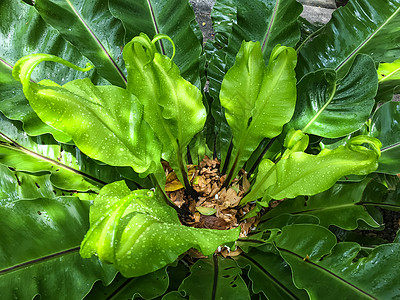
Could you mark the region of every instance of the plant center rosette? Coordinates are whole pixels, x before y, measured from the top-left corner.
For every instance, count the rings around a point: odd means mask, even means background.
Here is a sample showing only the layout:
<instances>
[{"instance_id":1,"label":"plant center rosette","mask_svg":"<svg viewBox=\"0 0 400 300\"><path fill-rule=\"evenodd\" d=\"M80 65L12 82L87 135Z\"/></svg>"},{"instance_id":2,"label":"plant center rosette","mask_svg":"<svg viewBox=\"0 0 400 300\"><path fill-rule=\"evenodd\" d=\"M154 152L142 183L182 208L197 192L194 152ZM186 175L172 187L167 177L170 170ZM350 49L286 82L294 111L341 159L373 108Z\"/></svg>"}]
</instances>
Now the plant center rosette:
<instances>
[{"instance_id":1,"label":"plant center rosette","mask_svg":"<svg viewBox=\"0 0 400 300\"><path fill-rule=\"evenodd\" d=\"M205 228L223 230L235 228L240 226L241 230L240 236L245 237L252 228L254 229L257 224L258 220L257 216L246 218L246 214L254 208L255 204L248 203L239 208L239 204L244 195L250 189L250 183L247 179L246 172L242 169L239 174L240 176L234 179L229 187L224 187L224 183L226 179L227 175L220 175L220 163L218 159L211 159L206 156L198 166L189 165L188 168L192 186L198 195L196 200L185 191L184 187L178 180L172 169L166 164L164 165L167 179L165 189L172 202L180 208L184 207L192 214L186 215L180 217L183 224L189 226L197 228Z\"/></svg>"}]
</instances>

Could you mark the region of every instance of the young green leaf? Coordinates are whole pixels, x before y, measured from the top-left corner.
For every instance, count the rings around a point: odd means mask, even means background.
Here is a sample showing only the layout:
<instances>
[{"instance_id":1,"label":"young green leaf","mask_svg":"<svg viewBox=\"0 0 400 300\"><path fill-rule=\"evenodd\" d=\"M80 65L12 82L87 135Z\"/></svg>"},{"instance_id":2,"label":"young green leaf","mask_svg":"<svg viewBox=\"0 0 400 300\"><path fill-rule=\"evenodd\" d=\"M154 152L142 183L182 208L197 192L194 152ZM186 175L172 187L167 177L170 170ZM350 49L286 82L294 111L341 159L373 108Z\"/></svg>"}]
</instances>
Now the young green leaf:
<instances>
[{"instance_id":1,"label":"young green leaf","mask_svg":"<svg viewBox=\"0 0 400 300\"><path fill-rule=\"evenodd\" d=\"M376 170L378 166L377 162L380 155L380 151L381 143L377 139L365 136L358 136L349 140L346 145L340 146L333 150L324 149L317 155L313 155L302 152L295 152L286 157L284 157L276 164L260 179L255 184L249 194L244 197L240 204L242 205L250 201L256 200L255 195L259 195L260 189L266 189L266 194L274 199L293 198L299 195L314 195L330 188L340 177L350 174L362 175L370 173ZM268 179L269 176L276 176L276 183L272 185ZM363 144L367 144L371 149L364 147ZM263 186L265 181L268 187Z\"/></svg>"},{"instance_id":2,"label":"young green leaf","mask_svg":"<svg viewBox=\"0 0 400 300\"><path fill-rule=\"evenodd\" d=\"M243 42L237 56L235 64L227 73L222 84L220 96L221 103L225 110L226 118L233 134L233 149L232 156L227 169L228 181L232 179L264 138L273 138L281 133L283 125L289 122L293 114L296 100L296 82L294 70L296 63L296 53L294 49L277 45L272 52L268 67L265 66L259 42Z\"/></svg>"},{"instance_id":3,"label":"young green leaf","mask_svg":"<svg viewBox=\"0 0 400 300\"><path fill-rule=\"evenodd\" d=\"M181 77L179 69L169 57L161 54L156 50L155 43L161 39L167 39L172 42L170 38L164 35L158 35L151 41L147 35L143 34L134 38L124 47L123 54L128 72L128 90L137 97L144 107L144 117L156 134L162 144L163 159L167 160L175 171L180 181L184 183L188 189L185 158L187 150L187 146L192 139L204 126L206 118L206 111L202 101L202 96L199 89Z\"/></svg>"},{"instance_id":4,"label":"young green leaf","mask_svg":"<svg viewBox=\"0 0 400 300\"><path fill-rule=\"evenodd\" d=\"M157 270L174 261L183 253L191 248L195 248L205 255L211 255L219 245L225 244L235 241L239 236L240 228L229 230L221 230L201 229L183 226L173 208L166 205L163 201L158 199L151 190L142 190L130 191L122 180L105 186L95 200L90 212L90 219L91 227L81 245L81 255L86 258L96 254L102 261L112 263L126 277L140 276Z\"/></svg>"},{"instance_id":5,"label":"young green leaf","mask_svg":"<svg viewBox=\"0 0 400 300\"><path fill-rule=\"evenodd\" d=\"M377 71L378 75L378 81L379 85L378 92L375 98L377 101L386 102L392 100L394 93L398 93L398 88L400 85L400 58L391 63L380 63Z\"/></svg>"},{"instance_id":6,"label":"young green leaf","mask_svg":"<svg viewBox=\"0 0 400 300\"><path fill-rule=\"evenodd\" d=\"M363 193L369 180L358 183L335 184L333 187L326 191L310 197L298 197L294 199L287 199L281 203L262 217L262 221L271 221L285 214L292 214L296 216L316 216L319 220L319 224L327 228L332 225L348 230L355 230L358 226L358 221L362 220L370 226L376 228L380 226L368 212L363 202Z\"/></svg>"},{"instance_id":7,"label":"young green leaf","mask_svg":"<svg viewBox=\"0 0 400 300\"><path fill-rule=\"evenodd\" d=\"M136 172L141 173L152 171L158 166L160 157L160 147L150 127L142 118L143 112L142 106L136 98L126 90L115 86L96 86L88 79L79 79L60 86L50 80L43 80L37 84L29 81L35 66L44 61L54 61L82 71L86 71L91 68L82 69L60 58L51 55L41 54L33 54L19 60L13 70L13 76L23 84L23 90L32 107L41 119L49 125L56 128L69 135L82 152L93 158L114 166L131 166Z\"/></svg>"}]
</instances>

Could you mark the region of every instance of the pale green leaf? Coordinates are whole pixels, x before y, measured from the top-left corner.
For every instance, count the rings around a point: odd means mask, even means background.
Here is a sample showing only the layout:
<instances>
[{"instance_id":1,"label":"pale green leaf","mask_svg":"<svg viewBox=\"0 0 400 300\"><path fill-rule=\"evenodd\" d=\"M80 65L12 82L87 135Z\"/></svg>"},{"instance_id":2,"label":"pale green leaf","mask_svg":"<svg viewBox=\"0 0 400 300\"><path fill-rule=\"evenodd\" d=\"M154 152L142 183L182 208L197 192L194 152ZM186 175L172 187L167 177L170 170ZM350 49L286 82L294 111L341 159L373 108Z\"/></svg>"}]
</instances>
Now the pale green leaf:
<instances>
[{"instance_id":1,"label":"pale green leaf","mask_svg":"<svg viewBox=\"0 0 400 300\"><path fill-rule=\"evenodd\" d=\"M145 190L129 191L124 182L120 181L105 186L95 200L90 213L91 227L81 245L81 256L88 257L95 254L103 261L111 263L126 277L140 276L157 270L168 264L173 262L183 253L191 248L195 248L205 255L211 255L218 246L237 240L241 228L229 230L220 230L202 229L183 226L173 208L167 205L155 195L153 191Z\"/></svg>"},{"instance_id":2,"label":"pale green leaf","mask_svg":"<svg viewBox=\"0 0 400 300\"><path fill-rule=\"evenodd\" d=\"M233 135L233 147L232 158L227 168L230 180L243 165L264 138L272 138L280 134L283 126L291 119L294 111L296 99L296 82L294 70L296 62L296 52L291 48L277 45L272 52L268 66L265 66L259 42L244 42L237 56L235 64L227 73L222 83L220 96L221 104L225 109L226 118Z\"/></svg>"},{"instance_id":3,"label":"pale green leaf","mask_svg":"<svg viewBox=\"0 0 400 300\"><path fill-rule=\"evenodd\" d=\"M128 90L137 97L144 107L144 118L155 132L162 144L163 159L167 160L175 171L181 181L185 180L186 167L184 163L188 144L192 139L204 126L206 118L206 111L202 101L202 96L200 90L180 76L179 69L169 57L161 54L156 50L155 43L161 39L170 39L164 35L158 35L151 42L147 35L141 34L125 46L123 53L128 72Z\"/></svg>"},{"instance_id":4,"label":"pale green leaf","mask_svg":"<svg viewBox=\"0 0 400 300\"><path fill-rule=\"evenodd\" d=\"M88 79L79 79L60 86L50 80L44 80L37 84L29 81L31 73L36 65L43 61L52 61L61 63L73 68L86 71L60 58L50 55L39 54L23 57L14 67L13 76L23 84L23 90L31 105L41 119L51 126L57 128L63 132L69 134L82 152L93 158L114 166L131 166L137 173L145 173L159 165L160 149L154 135L149 126L142 118L143 110L142 106L135 97L126 90L115 86L96 86Z\"/></svg>"}]
</instances>

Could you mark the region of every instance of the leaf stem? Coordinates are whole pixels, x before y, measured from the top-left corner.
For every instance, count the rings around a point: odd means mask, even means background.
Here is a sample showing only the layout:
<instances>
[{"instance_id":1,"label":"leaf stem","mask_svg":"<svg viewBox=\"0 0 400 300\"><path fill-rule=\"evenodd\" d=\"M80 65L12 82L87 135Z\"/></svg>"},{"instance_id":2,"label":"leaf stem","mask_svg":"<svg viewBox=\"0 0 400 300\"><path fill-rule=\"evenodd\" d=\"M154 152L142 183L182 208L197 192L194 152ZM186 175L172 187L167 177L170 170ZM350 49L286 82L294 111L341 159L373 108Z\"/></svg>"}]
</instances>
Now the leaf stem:
<instances>
[{"instance_id":1,"label":"leaf stem","mask_svg":"<svg viewBox=\"0 0 400 300\"><path fill-rule=\"evenodd\" d=\"M233 148L233 140L231 139L228 149L226 157L221 173L224 174L226 173L228 167L232 152Z\"/></svg>"},{"instance_id":2,"label":"leaf stem","mask_svg":"<svg viewBox=\"0 0 400 300\"><path fill-rule=\"evenodd\" d=\"M321 31L326 27L324 26L321 27L317 30L312 33L308 36L307 37L296 49L297 54L303 46L311 39L313 38L321 32L319 31Z\"/></svg>"},{"instance_id":3,"label":"leaf stem","mask_svg":"<svg viewBox=\"0 0 400 300\"><path fill-rule=\"evenodd\" d=\"M172 202L168 196L167 195L164 188L161 187L160 184L156 178L157 177L153 174L150 174L149 176L152 182L156 189L158 189L162 195L163 198L166 204L174 209L178 214L183 215L190 215L190 212L187 210L180 208Z\"/></svg>"},{"instance_id":4,"label":"leaf stem","mask_svg":"<svg viewBox=\"0 0 400 300\"><path fill-rule=\"evenodd\" d=\"M275 141L277 137L275 137L271 139L265 147L261 154L259 156L256 161L251 168L247 175L248 178L250 178L250 177L253 173L263 158L266 153L271 147L272 145Z\"/></svg>"}]
</instances>

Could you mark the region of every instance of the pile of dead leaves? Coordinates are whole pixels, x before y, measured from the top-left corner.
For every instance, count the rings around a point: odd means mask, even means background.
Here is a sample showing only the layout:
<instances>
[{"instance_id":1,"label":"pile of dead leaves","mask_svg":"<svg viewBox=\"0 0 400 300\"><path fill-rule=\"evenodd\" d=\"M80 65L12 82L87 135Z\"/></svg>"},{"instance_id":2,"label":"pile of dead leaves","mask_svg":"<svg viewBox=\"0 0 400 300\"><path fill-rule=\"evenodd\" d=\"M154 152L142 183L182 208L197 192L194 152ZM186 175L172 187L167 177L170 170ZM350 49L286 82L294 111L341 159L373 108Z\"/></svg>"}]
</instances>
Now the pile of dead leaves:
<instances>
[{"instance_id":1,"label":"pile of dead leaves","mask_svg":"<svg viewBox=\"0 0 400 300\"><path fill-rule=\"evenodd\" d=\"M226 175L221 176L219 170L220 164L218 160L205 157L201 163L197 166L188 166L189 177L191 181L193 189L198 193L197 199L194 199L185 192L184 188L177 178L174 172L166 165L164 166L167 178L166 191L171 200L179 207L183 207L187 209L191 212L191 216L181 220L184 225L200 228L205 228L223 230L239 227L241 227L241 237L247 236L250 230L254 228L258 221L258 217L254 217L242 220L248 212L253 208L253 205L247 204L242 207L237 207L240 201L249 188L250 184L243 169L237 178L234 179L229 187L223 187L223 185Z\"/></svg>"}]
</instances>

